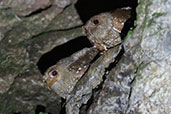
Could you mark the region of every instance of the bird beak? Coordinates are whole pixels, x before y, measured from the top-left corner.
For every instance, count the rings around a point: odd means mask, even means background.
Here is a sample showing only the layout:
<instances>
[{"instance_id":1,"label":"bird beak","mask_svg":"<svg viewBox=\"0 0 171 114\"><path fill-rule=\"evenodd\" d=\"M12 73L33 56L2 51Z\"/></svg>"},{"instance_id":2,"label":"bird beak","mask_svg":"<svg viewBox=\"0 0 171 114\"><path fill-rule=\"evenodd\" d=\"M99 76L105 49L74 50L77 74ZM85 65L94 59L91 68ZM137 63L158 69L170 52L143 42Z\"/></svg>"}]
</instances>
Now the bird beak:
<instances>
[{"instance_id":1,"label":"bird beak","mask_svg":"<svg viewBox=\"0 0 171 114\"><path fill-rule=\"evenodd\" d=\"M89 36L91 35L86 26L85 24L83 27L82 25L83 34L88 37Z\"/></svg>"},{"instance_id":2,"label":"bird beak","mask_svg":"<svg viewBox=\"0 0 171 114\"><path fill-rule=\"evenodd\" d=\"M44 75L43 78L43 82L46 83L46 81L48 78L48 76Z\"/></svg>"}]
</instances>

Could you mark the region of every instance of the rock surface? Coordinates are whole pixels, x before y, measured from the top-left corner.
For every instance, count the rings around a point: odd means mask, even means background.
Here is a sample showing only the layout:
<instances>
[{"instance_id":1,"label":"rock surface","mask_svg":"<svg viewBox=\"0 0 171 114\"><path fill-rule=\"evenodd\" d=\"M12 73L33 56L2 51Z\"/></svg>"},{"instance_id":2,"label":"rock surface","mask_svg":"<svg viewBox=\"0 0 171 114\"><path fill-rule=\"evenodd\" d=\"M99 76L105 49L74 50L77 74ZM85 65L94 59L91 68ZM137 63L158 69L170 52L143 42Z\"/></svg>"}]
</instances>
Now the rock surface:
<instances>
[{"instance_id":1,"label":"rock surface","mask_svg":"<svg viewBox=\"0 0 171 114\"><path fill-rule=\"evenodd\" d=\"M102 54L93 62L89 69L80 80L72 92L67 98L65 103L62 103L61 98L52 91L48 90L42 80L42 75L38 69L37 64L42 55L63 44L71 40L83 35L81 27L83 23L80 19L78 14L74 6L77 0L40 0L15 0L0 0L0 82L0 114L12 114L16 113L27 114L37 114L38 107L44 107L42 111L54 114L59 114L64 105L67 114L105 114L140 114L138 113L147 114L169 114L171 111L171 85L171 30L171 0L138 0L139 4L136 10L137 14L137 18L135 23L136 27L128 32L128 36L124 39L122 49L120 46L110 49Z\"/></svg>"},{"instance_id":2,"label":"rock surface","mask_svg":"<svg viewBox=\"0 0 171 114\"><path fill-rule=\"evenodd\" d=\"M66 105L66 113L69 114L75 114L79 113L79 108L80 108L82 104L86 104L90 98L92 94L93 89L95 89L103 80L103 76L106 72L106 68L110 65L110 63L114 62L116 57L119 53L121 49L121 47L120 45L114 48L109 50L96 60L91 66L89 70L78 83L75 88L75 89L69 98L67 99L68 101Z\"/></svg>"},{"instance_id":3,"label":"rock surface","mask_svg":"<svg viewBox=\"0 0 171 114\"><path fill-rule=\"evenodd\" d=\"M13 13L19 16L26 16L40 12L45 9L45 10L51 7L52 6L58 7L57 8L57 9L64 8L68 5L70 4L70 0L2 0L0 3L1 7L10 9Z\"/></svg>"},{"instance_id":4,"label":"rock surface","mask_svg":"<svg viewBox=\"0 0 171 114\"><path fill-rule=\"evenodd\" d=\"M0 56L1 54L0 61L0 114L11 114L15 113L30 114L34 114L38 107L43 107L46 112L53 113L59 113L61 108L61 98L51 91L47 89L45 85L42 80L42 75L38 69L36 65L42 55L47 52L51 50L55 47L80 36L82 36L81 28L77 27L78 26L83 25L74 7L74 3L72 3L68 0L55 0L52 4L51 0L45 0L40 2L39 0L1 0L0 9ZM41 9L41 11L34 14L34 12ZM58 7L59 3L61 7Z\"/></svg>"},{"instance_id":5,"label":"rock surface","mask_svg":"<svg viewBox=\"0 0 171 114\"><path fill-rule=\"evenodd\" d=\"M134 30L129 32L123 43L125 52L115 67L112 68L109 74L104 75L106 78L102 84L102 88L97 91L93 92L95 94L90 93L94 90L90 87L86 90L86 86L79 89L77 88L74 96L70 98L66 106L67 110L67 114L89 113L90 114L135 114L139 113L148 114L160 113L169 114L171 109L171 103L170 99L171 95L171 90L169 85L170 81L170 69L171 71L170 62L170 57L171 53L170 44L171 31L170 27L171 23L170 18L170 11L171 1L166 1L158 0L156 1L139 1L140 3L137 9L137 16L136 27ZM89 97L86 94L82 95L84 93L83 89L90 92ZM83 106L88 103L90 106Z\"/></svg>"},{"instance_id":6,"label":"rock surface","mask_svg":"<svg viewBox=\"0 0 171 114\"><path fill-rule=\"evenodd\" d=\"M146 113L153 114L157 113L168 114L171 112L171 85L170 87L171 79L171 50L170 46L171 42L171 6L171 0L166 1L160 0L152 1L154 0L146 1L141 0L141 5L139 5L137 9L138 19L137 23L138 27L135 31L139 31L139 35L134 32L133 36L127 39L130 39L126 46L131 45L131 40L139 38L141 42L139 42L139 48L135 51L133 56L136 61L142 63L137 67L137 71L135 74L135 79L132 85L132 90L130 96L129 107L127 113Z\"/></svg>"}]
</instances>

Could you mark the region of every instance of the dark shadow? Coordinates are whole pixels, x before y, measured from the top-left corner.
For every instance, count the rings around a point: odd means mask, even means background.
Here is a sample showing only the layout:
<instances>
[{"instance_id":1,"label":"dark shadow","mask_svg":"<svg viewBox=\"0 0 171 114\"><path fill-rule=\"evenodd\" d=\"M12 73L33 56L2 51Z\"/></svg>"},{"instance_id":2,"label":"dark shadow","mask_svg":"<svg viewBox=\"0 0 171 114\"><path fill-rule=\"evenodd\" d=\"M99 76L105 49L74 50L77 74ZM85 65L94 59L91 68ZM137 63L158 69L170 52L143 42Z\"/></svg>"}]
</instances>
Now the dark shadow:
<instances>
[{"instance_id":1,"label":"dark shadow","mask_svg":"<svg viewBox=\"0 0 171 114\"><path fill-rule=\"evenodd\" d=\"M90 18L95 15L99 13L115 10L115 9L124 7L128 7L128 6L133 8L134 9L135 9L138 3L138 0L78 0L78 1L75 6L77 10L77 11L79 14L81 19L84 23Z\"/></svg>"},{"instance_id":2,"label":"dark shadow","mask_svg":"<svg viewBox=\"0 0 171 114\"><path fill-rule=\"evenodd\" d=\"M66 109L65 107L66 103L66 100L62 98L61 99L61 109L59 114L66 114L66 110L65 112Z\"/></svg>"},{"instance_id":3,"label":"dark shadow","mask_svg":"<svg viewBox=\"0 0 171 114\"><path fill-rule=\"evenodd\" d=\"M74 53L75 52L76 52L86 47L91 47L91 45L87 38L85 37L79 37L66 43L62 45L55 47L54 49L47 53L42 56L38 62L37 65L41 73L44 74L44 73L47 69L48 68L53 65L57 63L56 62L63 58L67 57Z\"/></svg>"},{"instance_id":4,"label":"dark shadow","mask_svg":"<svg viewBox=\"0 0 171 114\"><path fill-rule=\"evenodd\" d=\"M12 113L15 114L21 114L21 112L14 112L16 113Z\"/></svg>"},{"instance_id":5,"label":"dark shadow","mask_svg":"<svg viewBox=\"0 0 171 114\"><path fill-rule=\"evenodd\" d=\"M45 114L46 108L45 107L41 105L37 105L36 109L35 110L35 114L39 114L40 112L44 112Z\"/></svg>"},{"instance_id":6,"label":"dark shadow","mask_svg":"<svg viewBox=\"0 0 171 114\"><path fill-rule=\"evenodd\" d=\"M131 18L127 20L124 24L124 27L121 32L121 38L124 39L124 38L127 34L131 27L133 30L135 27L134 22L136 19L136 12L134 8L131 13Z\"/></svg>"},{"instance_id":7,"label":"dark shadow","mask_svg":"<svg viewBox=\"0 0 171 114\"><path fill-rule=\"evenodd\" d=\"M47 7L43 9L41 9L41 8L35 11L34 11L31 13L23 17L29 17L40 14L42 12L47 10L53 6L51 5ZM22 16L21 15L21 17L22 17Z\"/></svg>"},{"instance_id":8,"label":"dark shadow","mask_svg":"<svg viewBox=\"0 0 171 114\"><path fill-rule=\"evenodd\" d=\"M119 53L115 59L116 60L107 67L109 68L106 68L106 71L111 71L113 67L114 68L115 67L122 57L124 53L124 49L122 45L122 48Z\"/></svg>"}]
</instances>

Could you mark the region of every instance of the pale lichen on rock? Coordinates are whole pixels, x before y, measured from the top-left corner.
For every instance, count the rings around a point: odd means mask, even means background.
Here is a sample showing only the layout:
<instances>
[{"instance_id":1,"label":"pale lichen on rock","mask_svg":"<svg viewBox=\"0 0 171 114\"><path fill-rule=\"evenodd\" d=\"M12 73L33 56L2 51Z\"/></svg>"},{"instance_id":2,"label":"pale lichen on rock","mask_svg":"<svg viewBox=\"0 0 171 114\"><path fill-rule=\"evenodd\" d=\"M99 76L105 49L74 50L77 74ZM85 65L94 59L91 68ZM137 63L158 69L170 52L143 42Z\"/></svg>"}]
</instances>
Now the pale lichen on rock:
<instances>
[{"instance_id":1,"label":"pale lichen on rock","mask_svg":"<svg viewBox=\"0 0 171 114\"><path fill-rule=\"evenodd\" d=\"M169 29L171 24L169 20L170 20L170 14L171 16L170 10L171 2L167 1L158 0L156 1L140 1L144 3L143 4L138 6L137 11L140 16L138 16L139 23L142 22L139 26L139 30L144 30L139 35L141 39L139 51L136 51L133 56L139 56L140 59L142 63L138 68L138 72L134 75L137 75L135 80L132 86L132 90L130 98L130 104L129 109L127 113L160 113L164 113L169 114L171 110L171 103L170 99L171 95L171 89L169 85L171 79L170 78L170 73L171 69L170 64L171 64L170 53L171 51L169 47L170 42L170 29ZM142 9L142 7L146 7L146 9ZM144 10L145 11L147 12L143 14ZM141 17L140 18L141 15L145 15Z\"/></svg>"}]
</instances>

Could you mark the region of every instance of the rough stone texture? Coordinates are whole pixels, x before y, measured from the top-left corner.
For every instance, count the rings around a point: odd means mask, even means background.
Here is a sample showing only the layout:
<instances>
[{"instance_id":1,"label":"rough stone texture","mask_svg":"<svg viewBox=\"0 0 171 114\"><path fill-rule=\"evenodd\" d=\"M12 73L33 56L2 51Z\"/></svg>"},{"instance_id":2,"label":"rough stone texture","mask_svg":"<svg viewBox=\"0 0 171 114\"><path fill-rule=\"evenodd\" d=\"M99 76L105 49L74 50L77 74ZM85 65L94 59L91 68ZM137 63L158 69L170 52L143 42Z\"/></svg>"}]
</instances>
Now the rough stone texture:
<instances>
[{"instance_id":1,"label":"rough stone texture","mask_svg":"<svg viewBox=\"0 0 171 114\"><path fill-rule=\"evenodd\" d=\"M94 101L92 105L90 107L88 111L88 114L108 114L112 113L117 114L125 114L128 106L129 97L131 88L130 85L133 79L133 77L130 73L134 72L135 65L130 56L125 54L119 62L116 67L112 69L108 75L106 75L106 79L104 82L102 89L99 93L99 94L94 96Z\"/></svg>"},{"instance_id":2,"label":"rough stone texture","mask_svg":"<svg viewBox=\"0 0 171 114\"><path fill-rule=\"evenodd\" d=\"M124 40L123 45L125 51L123 55L119 52L121 46L113 48L104 53L91 65L89 69L80 80L66 101L66 114L73 114L84 113L93 114L140 114L169 114L171 111L171 85L170 87L171 79L171 8L171 0L139 0L139 4L137 8L137 13L136 28L130 31ZM46 112L58 114L61 108L61 98L53 92L48 90L42 81L42 76L38 70L36 64L42 55L53 49L55 47L65 43L70 40L83 35L81 28L82 23L74 7L75 0L70 1L68 0L50 0L38 2L40 0L33 0L37 4L31 5L29 10L26 5L25 0L0 0L1 3L0 8L0 80L0 114L7 114L17 113L26 114L34 114L38 104L46 107ZM23 7L16 7L20 4L11 4L8 1L15 3L18 1L24 1ZM121 58L116 59L118 52ZM27 0L29 5L31 0ZM22 12L21 13L21 9L26 11Z\"/></svg>"},{"instance_id":3,"label":"rough stone texture","mask_svg":"<svg viewBox=\"0 0 171 114\"><path fill-rule=\"evenodd\" d=\"M60 10L60 8L64 8L68 5L70 4L70 0L2 0L0 3L1 7L6 8L7 8L11 9L12 12L19 16L26 16L40 12L41 12L41 10L47 9L52 6L58 7Z\"/></svg>"},{"instance_id":4,"label":"rough stone texture","mask_svg":"<svg viewBox=\"0 0 171 114\"><path fill-rule=\"evenodd\" d=\"M141 0L139 5L137 9L137 13L136 28L129 32L123 43L125 51L124 55L121 58L116 66L112 69L108 75L103 74L106 78L102 84L102 88L100 89L92 95L92 88L90 87L86 89L89 85L84 86L80 89L76 88L75 95L68 99L69 100L66 106L67 114L78 114L79 112L83 113L96 114L140 114L138 113L147 114L156 114L160 113L165 114L169 114L171 110L171 89L169 85L170 84L171 64L170 66L171 60L170 58L171 54L170 42L171 36L171 28L170 30L171 22L171 8L171 1L162 0L150 1L144 0L146 1ZM85 105L89 101L91 102L87 113L87 109ZM89 96L85 94L83 90L89 91ZM95 83L97 88L98 84ZM100 78L102 76L99 74ZM80 112L79 107L81 110Z\"/></svg>"},{"instance_id":5,"label":"rough stone texture","mask_svg":"<svg viewBox=\"0 0 171 114\"><path fill-rule=\"evenodd\" d=\"M141 0L139 5L137 9L138 18L137 25L140 27L136 28L139 30L139 34L136 37L136 34L133 35L132 38L130 36L130 41L136 38L138 38L141 40L139 49L135 52L133 56L134 58L141 61L141 63L138 67L137 71L135 75L136 76L135 80L132 85L132 90L129 103L129 109L127 113L144 113L154 114L159 113L166 114L170 114L171 110L171 85L170 87L171 79L171 50L170 46L171 42L171 0L154 0L156 1L150 0L151 1L145 0L146 1ZM130 45L129 42L128 45Z\"/></svg>"},{"instance_id":6,"label":"rough stone texture","mask_svg":"<svg viewBox=\"0 0 171 114\"><path fill-rule=\"evenodd\" d=\"M45 107L47 112L56 114L60 112L61 106L61 98L52 91L48 90L42 80L42 75L38 69L36 65L42 55L51 50L55 47L75 38L82 36L82 32L81 27L82 23L77 13L73 3L69 0L58 0L54 1L50 0L44 0L40 2L37 0L0 0L1 4L0 5L0 59L0 113L3 114L11 114L15 113L28 114L34 114L37 106L40 105ZM59 3L62 7L58 7Z\"/></svg>"},{"instance_id":7,"label":"rough stone texture","mask_svg":"<svg viewBox=\"0 0 171 114\"><path fill-rule=\"evenodd\" d=\"M66 105L66 113L69 114L78 114L79 112L79 108L80 108L82 104L86 104L90 98L92 94L92 90L96 88L103 80L103 75L104 75L106 71L105 70L110 64L110 63L114 62L116 57L120 51L121 50L121 46L120 45L116 47L112 49L111 49L106 52L92 64L89 70L78 83L76 86L75 90L72 92L71 96L68 97L67 101L68 101Z\"/></svg>"}]
</instances>

